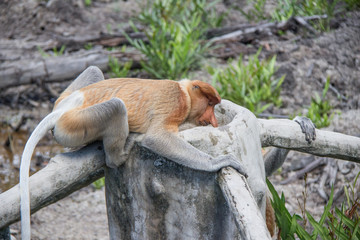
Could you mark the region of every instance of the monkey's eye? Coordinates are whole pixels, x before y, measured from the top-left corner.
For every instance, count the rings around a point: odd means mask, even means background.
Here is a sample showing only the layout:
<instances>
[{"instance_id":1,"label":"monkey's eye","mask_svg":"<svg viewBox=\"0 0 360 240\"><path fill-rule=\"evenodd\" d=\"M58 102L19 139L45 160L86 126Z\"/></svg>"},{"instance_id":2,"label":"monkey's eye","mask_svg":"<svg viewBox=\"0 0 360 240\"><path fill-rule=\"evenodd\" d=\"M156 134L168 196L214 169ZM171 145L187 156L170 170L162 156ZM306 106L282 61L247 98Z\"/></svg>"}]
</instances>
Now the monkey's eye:
<instances>
[{"instance_id":1,"label":"monkey's eye","mask_svg":"<svg viewBox=\"0 0 360 240\"><path fill-rule=\"evenodd\" d=\"M208 102L209 107L210 106L213 106L214 105L213 102Z\"/></svg>"},{"instance_id":2,"label":"monkey's eye","mask_svg":"<svg viewBox=\"0 0 360 240\"><path fill-rule=\"evenodd\" d=\"M199 89L199 86L198 85L194 85L193 88L194 89Z\"/></svg>"}]
</instances>

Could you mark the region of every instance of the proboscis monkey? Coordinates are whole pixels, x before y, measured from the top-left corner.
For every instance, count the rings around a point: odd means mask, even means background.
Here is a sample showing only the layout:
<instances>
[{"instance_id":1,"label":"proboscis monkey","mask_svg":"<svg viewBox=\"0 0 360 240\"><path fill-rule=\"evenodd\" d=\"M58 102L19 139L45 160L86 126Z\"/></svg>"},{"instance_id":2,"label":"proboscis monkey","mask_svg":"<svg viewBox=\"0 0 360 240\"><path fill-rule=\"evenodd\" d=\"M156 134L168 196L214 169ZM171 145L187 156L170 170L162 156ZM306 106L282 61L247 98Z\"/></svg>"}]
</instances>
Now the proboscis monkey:
<instances>
[{"instance_id":1,"label":"proboscis monkey","mask_svg":"<svg viewBox=\"0 0 360 240\"><path fill-rule=\"evenodd\" d=\"M198 170L213 172L227 166L235 167L241 174L246 175L239 161L232 155L213 157L195 148L176 135L180 124L187 122L205 126L210 124L214 127L219 126L214 114L214 106L222 101L216 89L208 84L197 80L193 81L186 80L178 82L167 80L117 79L104 80L101 70L96 67L89 67L60 95L55 104L53 111L40 122L31 135L25 147L22 157L20 171L21 207L21 214L22 240L30 239L30 219L29 170L31 157L38 141L51 129L56 141L66 147L80 147L96 140L102 140L104 145L106 164L110 167L118 167L126 161L124 147L129 132L134 132L144 134L141 145L182 165Z\"/></svg>"}]
</instances>

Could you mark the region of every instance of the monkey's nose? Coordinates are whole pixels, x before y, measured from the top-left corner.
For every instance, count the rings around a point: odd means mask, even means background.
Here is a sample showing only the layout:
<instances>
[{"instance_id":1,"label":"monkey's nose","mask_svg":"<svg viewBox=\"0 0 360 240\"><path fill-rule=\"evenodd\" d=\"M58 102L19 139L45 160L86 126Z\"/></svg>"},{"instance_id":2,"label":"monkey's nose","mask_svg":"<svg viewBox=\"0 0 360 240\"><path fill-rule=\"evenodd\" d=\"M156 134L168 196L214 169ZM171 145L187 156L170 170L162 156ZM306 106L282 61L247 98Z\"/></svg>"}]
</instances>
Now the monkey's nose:
<instances>
[{"instance_id":1,"label":"monkey's nose","mask_svg":"<svg viewBox=\"0 0 360 240\"><path fill-rule=\"evenodd\" d=\"M217 128L215 127L218 127L218 122L215 116L214 116L210 119L210 123L213 127Z\"/></svg>"},{"instance_id":2,"label":"monkey's nose","mask_svg":"<svg viewBox=\"0 0 360 240\"><path fill-rule=\"evenodd\" d=\"M205 126L209 125L209 123L205 120L201 121L198 121L198 125Z\"/></svg>"}]
</instances>

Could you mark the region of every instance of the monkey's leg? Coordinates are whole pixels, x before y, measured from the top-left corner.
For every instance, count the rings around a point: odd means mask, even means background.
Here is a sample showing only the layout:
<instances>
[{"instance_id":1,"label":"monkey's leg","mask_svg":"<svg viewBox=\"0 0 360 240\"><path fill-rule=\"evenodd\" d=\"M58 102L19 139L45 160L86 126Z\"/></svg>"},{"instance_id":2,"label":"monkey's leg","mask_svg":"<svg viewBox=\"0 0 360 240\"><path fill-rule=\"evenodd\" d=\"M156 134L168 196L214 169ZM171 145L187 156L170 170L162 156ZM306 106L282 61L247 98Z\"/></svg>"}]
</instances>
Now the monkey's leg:
<instances>
[{"instance_id":1,"label":"monkey's leg","mask_svg":"<svg viewBox=\"0 0 360 240\"><path fill-rule=\"evenodd\" d=\"M110 99L111 100L88 107L83 109L77 108L68 111L64 113L56 124L54 130L55 139L62 145L66 147L78 147L97 140L103 140L104 148L106 155L106 164L110 167L117 167L123 163L124 146L129 132L127 112L125 105L121 99L117 98Z\"/></svg>"},{"instance_id":2,"label":"monkey's leg","mask_svg":"<svg viewBox=\"0 0 360 240\"><path fill-rule=\"evenodd\" d=\"M73 92L84 87L97 82L104 80L104 77L102 72L98 67L94 66L90 66L81 73L65 90L65 91L69 92Z\"/></svg>"},{"instance_id":3,"label":"monkey's leg","mask_svg":"<svg viewBox=\"0 0 360 240\"><path fill-rule=\"evenodd\" d=\"M176 162L179 164L198 170L213 172L217 171L224 167L230 166L234 168L238 171L245 176L247 176L245 169L242 165L240 161L234 156L230 154L217 157L213 157L197 149L182 139L174 133L161 129L154 129L147 132L144 138L141 143L141 145L157 153L158 154Z\"/></svg>"},{"instance_id":4,"label":"monkey's leg","mask_svg":"<svg viewBox=\"0 0 360 240\"><path fill-rule=\"evenodd\" d=\"M285 160L289 152L289 150L288 149L274 148L269 151L269 152L265 154L264 159L266 177L268 177L272 175L275 171L281 167Z\"/></svg>"},{"instance_id":5,"label":"monkey's leg","mask_svg":"<svg viewBox=\"0 0 360 240\"><path fill-rule=\"evenodd\" d=\"M269 176L279 168L281 167L284 162L289 151L288 149L273 148L264 156L265 172L267 177ZM315 126L311 120L305 117L301 117L297 116L297 117L292 120L296 122L300 125L300 126L305 136L306 142L307 140L309 144L316 138Z\"/></svg>"}]
</instances>

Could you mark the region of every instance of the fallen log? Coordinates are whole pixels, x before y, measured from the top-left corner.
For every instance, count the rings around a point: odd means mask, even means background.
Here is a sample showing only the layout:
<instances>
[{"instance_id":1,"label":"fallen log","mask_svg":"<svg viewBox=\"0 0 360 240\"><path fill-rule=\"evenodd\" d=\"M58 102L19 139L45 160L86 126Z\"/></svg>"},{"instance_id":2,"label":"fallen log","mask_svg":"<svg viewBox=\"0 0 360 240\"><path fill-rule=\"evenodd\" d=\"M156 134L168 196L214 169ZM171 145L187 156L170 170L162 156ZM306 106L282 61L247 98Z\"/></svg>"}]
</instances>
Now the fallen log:
<instances>
[{"instance_id":1,"label":"fallen log","mask_svg":"<svg viewBox=\"0 0 360 240\"><path fill-rule=\"evenodd\" d=\"M291 18L286 21L280 22L266 22L255 25L247 25L239 26L236 28L228 28L228 30L235 30L230 32L223 34L219 36L212 37L209 41L215 44L232 41L237 41L245 43L249 42L255 39L259 39L275 34L280 31L285 31L292 28L297 25L299 25L309 30L311 33L315 34L319 33L308 23L308 21L318 19L325 18L328 16L324 15L325 16L318 16L304 17L296 16ZM219 28L216 32L214 29L214 33L215 32L223 33L227 31L222 31ZM210 33L209 36L213 36Z\"/></svg>"},{"instance_id":2,"label":"fallen log","mask_svg":"<svg viewBox=\"0 0 360 240\"><path fill-rule=\"evenodd\" d=\"M69 80L73 79L83 71L83 70L92 65L98 66L103 71L108 70L109 56L113 56L117 58L121 65L132 60L134 66L140 66L139 62L141 58L140 54L135 52L131 53L115 52L108 52L104 50L90 50L88 51L80 51L76 54L63 56L34 59L22 59L18 61L5 62L0 65L0 89L19 85L28 84L41 80L45 82L56 82Z\"/></svg>"},{"instance_id":3,"label":"fallen log","mask_svg":"<svg viewBox=\"0 0 360 240\"><path fill-rule=\"evenodd\" d=\"M69 37L65 37L57 35L53 37L57 40L57 46L60 47L64 45L73 50L78 50L83 48L85 44L101 45L105 47L110 47L126 45L130 44L124 34L120 33L110 34L106 33L102 33L99 35L79 36ZM131 39L137 39L146 42L147 40L146 34L142 32L129 32L128 35Z\"/></svg>"}]
</instances>

